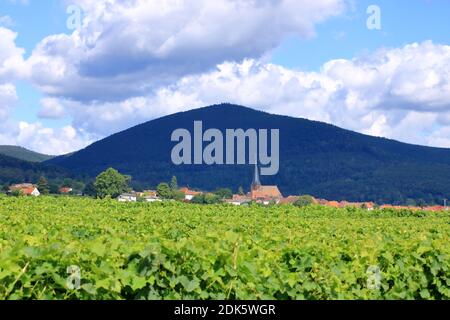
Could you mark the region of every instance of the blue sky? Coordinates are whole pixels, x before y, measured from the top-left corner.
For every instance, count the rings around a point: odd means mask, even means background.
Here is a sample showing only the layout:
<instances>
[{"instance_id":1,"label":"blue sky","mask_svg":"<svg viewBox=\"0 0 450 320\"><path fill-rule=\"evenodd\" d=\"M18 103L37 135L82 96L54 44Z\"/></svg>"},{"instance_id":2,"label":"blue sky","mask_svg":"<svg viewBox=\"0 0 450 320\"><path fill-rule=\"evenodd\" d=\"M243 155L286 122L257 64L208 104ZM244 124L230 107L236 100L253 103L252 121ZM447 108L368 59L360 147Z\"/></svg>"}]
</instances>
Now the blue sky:
<instances>
[{"instance_id":1,"label":"blue sky","mask_svg":"<svg viewBox=\"0 0 450 320\"><path fill-rule=\"evenodd\" d=\"M258 59L262 55L264 63L269 62L293 72L321 72L321 67L330 60L341 59L352 60L359 57L369 57L382 48L398 49L416 42L432 41L433 45L449 45L450 0L397 0L353 1L349 0L344 12L333 14L329 13L320 18L324 22L312 21L316 35L307 37L280 32L280 36L259 47L261 39L272 37L270 27L266 33L255 34L255 44L249 51L234 53L233 48L228 58L226 51L215 51L218 56L225 56L210 64L179 74L175 71L171 74L163 74L170 79L163 83L154 84L152 78L146 77L144 82L135 83L137 87L149 87L148 92L129 92L129 98L133 99L139 96L154 102L161 98L153 91L166 86L171 89L177 80L184 76L208 71L223 60L240 62L244 58ZM94 126L88 124L88 118L76 119L73 114L76 103L92 106L107 105L116 98L103 96L94 102L66 92L66 88L49 88L38 81L21 78L13 82L19 99L11 112L10 120L15 122L40 123L43 127L57 130L65 126L72 126L78 131L90 131ZM56 0L37 1L33 0L0 0L0 18L7 16L10 20L2 26L18 34L14 45L25 49L24 60L29 59L37 45L47 36L65 33L70 36L73 32L67 29L66 24L67 17L66 8L70 1ZM51 117L38 117L42 99L49 97L73 102L70 111L65 116ZM366 26L368 15L366 11L369 5L378 5L381 10L381 30L369 30ZM424 128L418 139L405 137L381 131L381 135L423 144L434 144L424 141L435 132L434 128L443 129L435 124L430 128ZM112 126L109 133L106 124L91 136L95 139L134 123L138 120L125 116L120 126ZM130 67L135 63L131 56L135 51L114 56L115 62L109 65L111 69L121 63L126 66L129 53ZM195 50L192 50L192 60L183 65L169 64L176 70L191 68L195 60ZM96 15L94 1L74 0L87 6L87 14ZM372 123L371 129L359 129L348 121L336 124L344 126L348 122L347 127L354 130L371 133L376 124ZM117 84L114 77L114 88L109 89L99 85L102 89L98 92L108 91L112 92L126 84ZM98 53L103 59L107 68L111 53ZM149 29L145 21L133 29L138 34L141 26L147 33ZM331 115L323 116L317 115L318 120L333 122ZM305 111L294 115L316 118ZM276 103L272 106L268 103L268 110L277 112ZM388 117L393 119L402 113L398 110ZM143 112L151 118L155 116L151 112ZM211 101L209 97L195 101ZM128 104L124 99L119 105L123 106ZM61 89L62 94L53 94L56 91ZM289 107L279 113L288 113ZM121 50L120 43L117 46L114 50ZM121 1L115 0L118 7ZM296 19L294 14L290 19ZM186 103L193 103L187 99ZM115 14L121 13L119 9ZM101 26L100 22L95 27ZM403 114L405 120L407 115Z\"/></svg>"},{"instance_id":2,"label":"blue sky","mask_svg":"<svg viewBox=\"0 0 450 320\"><path fill-rule=\"evenodd\" d=\"M449 32L450 6L450 0L362 0L354 2L354 9L342 16L331 19L317 27L317 36L311 39L302 39L298 37L292 37L284 42L273 54L273 62L289 67L312 70L316 70L326 61L343 58L348 59L374 51L381 47L397 47L414 42L421 42L427 40L432 40L437 43L449 44L450 38ZM381 8L382 20L382 27L380 31L366 29L366 22L368 17L366 10L371 4L376 4Z\"/></svg>"}]
</instances>

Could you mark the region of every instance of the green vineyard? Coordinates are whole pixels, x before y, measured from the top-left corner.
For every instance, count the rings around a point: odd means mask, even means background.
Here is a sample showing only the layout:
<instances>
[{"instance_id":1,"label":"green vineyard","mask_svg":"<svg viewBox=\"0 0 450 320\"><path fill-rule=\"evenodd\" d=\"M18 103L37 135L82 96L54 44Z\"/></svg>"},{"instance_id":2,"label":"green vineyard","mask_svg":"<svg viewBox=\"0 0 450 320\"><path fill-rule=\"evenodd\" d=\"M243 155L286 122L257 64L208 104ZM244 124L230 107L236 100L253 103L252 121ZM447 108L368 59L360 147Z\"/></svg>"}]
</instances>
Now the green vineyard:
<instances>
[{"instance_id":1,"label":"green vineyard","mask_svg":"<svg viewBox=\"0 0 450 320\"><path fill-rule=\"evenodd\" d=\"M259 206L239 207L224 205L205 206L176 203L119 203L115 201L64 197L18 198L0 196L0 299L233 299L450 299L450 214L403 211L369 211L355 208L337 209L316 206L301 208L290 206L263 207Z\"/></svg>"}]
</instances>

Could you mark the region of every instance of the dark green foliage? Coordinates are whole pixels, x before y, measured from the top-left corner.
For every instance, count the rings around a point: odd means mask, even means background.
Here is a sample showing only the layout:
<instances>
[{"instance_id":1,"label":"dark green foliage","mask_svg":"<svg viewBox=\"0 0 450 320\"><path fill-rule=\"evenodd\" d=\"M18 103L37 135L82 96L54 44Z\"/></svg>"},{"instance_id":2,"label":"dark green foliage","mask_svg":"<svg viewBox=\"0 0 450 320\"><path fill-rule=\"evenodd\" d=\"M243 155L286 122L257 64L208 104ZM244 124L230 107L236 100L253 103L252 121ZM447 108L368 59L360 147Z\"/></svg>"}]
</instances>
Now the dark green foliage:
<instances>
[{"instance_id":1,"label":"dark green foliage","mask_svg":"<svg viewBox=\"0 0 450 320\"><path fill-rule=\"evenodd\" d=\"M170 188L169 184L165 183L160 183L157 187L157 195L162 199L172 199L172 192Z\"/></svg>"},{"instance_id":2,"label":"dark green foliage","mask_svg":"<svg viewBox=\"0 0 450 320\"><path fill-rule=\"evenodd\" d=\"M46 195L50 193L50 188L48 182L45 177L41 176L39 179L38 184L37 182L37 187L39 191L42 195Z\"/></svg>"},{"instance_id":3,"label":"dark green foliage","mask_svg":"<svg viewBox=\"0 0 450 320\"><path fill-rule=\"evenodd\" d=\"M222 189L218 189L213 193L216 195L221 199L231 199L233 196L233 191L232 193L231 189L225 188L220 188Z\"/></svg>"},{"instance_id":4,"label":"dark green foliage","mask_svg":"<svg viewBox=\"0 0 450 320\"><path fill-rule=\"evenodd\" d=\"M115 198L119 196L122 193L129 191L128 183L130 178L121 174L117 170L110 168L103 172L95 179L94 186L96 193L96 195L101 198L104 198L108 196Z\"/></svg>"},{"instance_id":5,"label":"dark green foliage","mask_svg":"<svg viewBox=\"0 0 450 320\"><path fill-rule=\"evenodd\" d=\"M198 204L216 204L221 202L222 198L219 196L215 194L206 193L204 194L196 195L191 201L191 203Z\"/></svg>"},{"instance_id":6,"label":"dark green foliage","mask_svg":"<svg viewBox=\"0 0 450 320\"><path fill-rule=\"evenodd\" d=\"M178 184L176 176L173 176L170 183L170 188L173 192L174 191L178 190Z\"/></svg>"},{"instance_id":7,"label":"dark green foliage","mask_svg":"<svg viewBox=\"0 0 450 320\"><path fill-rule=\"evenodd\" d=\"M83 194L86 196L95 197L97 194L95 189L94 182L92 181L88 183L87 183L83 191Z\"/></svg>"},{"instance_id":8,"label":"dark green foliage","mask_svg":"<svg viewBox=\"0 0 450 320\"><path fill-rule=\"evenodd\" d=\"M314 204L314 199L312 196L308 195L301 195L298 200L294 203L295 206L300 207L304 207L309 206Z\"/></svg>"},{"instance_id":9,"label":"dark green foliage","mask_svg":"<svg viewBox=\"0 0 450 320\"><path fill-rule=\"evenodd\" d=\"M182 192L178 190L172 190L172 199L178 201L183 201L185 198L185 194Z\"/></svg>"},{"instance_id":10,"label":"dark green foliage","mask_svg":"<svg viewBox=\"0 0 450 320\"><path fill-rule=\"evenodd\" d=\"M37 163L33 163L6 156L0 154L0 184L9 185L20 183L37 183L41 176L45 176L49 181L54 182L60 181L66 177L70 176L69 172L62 168L56 166Z\"/></svg>"},{"instance_id":11,"label":"dark green foliage","mask_svg":"<svg viewBox=\"0 0 450 320\"><path fill-rule=\"evenodd\" d=\"M160 198L165 199L169 199L179 201L183 201L185 197L184 193L182 192L178 189L178 184L177 179L174 175L171 179L170 183L160 183L157 188L157 193Z\"/></svg>"},{"instance_id":12,"label":"dark green foliage","mask_svg":"<svg viewBox=\"0 0 450 320\"><path fill-rule=\"evenodd\" d=\"M24 196L23 192L21 191L23 190L14 190L9 193L10 196L17 197Z\"/></svg>"},{"instance_id":13,"label":"dark green foliage","mask_svg":"<svg viewBox=\"0 0 450 320\"><path fill-rule=\"evenodd\" d=\"M58 184L52 183L50 183L49 186L49 193L52 194L59 194L59 188Z\"/></svg>"}]
</instances>

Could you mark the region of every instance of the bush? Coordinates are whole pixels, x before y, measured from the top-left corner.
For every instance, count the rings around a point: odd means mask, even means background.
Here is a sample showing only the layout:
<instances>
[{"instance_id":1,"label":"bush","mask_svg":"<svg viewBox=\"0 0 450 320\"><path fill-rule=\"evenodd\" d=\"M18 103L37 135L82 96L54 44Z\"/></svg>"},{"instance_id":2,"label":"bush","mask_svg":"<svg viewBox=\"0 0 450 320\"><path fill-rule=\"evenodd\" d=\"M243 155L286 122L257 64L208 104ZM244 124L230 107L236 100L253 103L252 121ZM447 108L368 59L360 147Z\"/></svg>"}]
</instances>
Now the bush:
<instances>
[{"instance_id":1,"label":"bush","mask_svg":"<svg viewBox=\"0 0 450 320\"><path fill-rule=\"evenodd\" d=\"M221 202L221 198L218 196L214 194L202 194L195 196L191 201L191 203L200 204L216 204Z\"/></svg>"},{"instance_id":2,"label":"bush","mask_svg":"<svg viewBox=\"0 0 450 320\"><path fill-rule=\"evenodd\" d=\"M300 207L304 207L309 206L314 204L315 202L313 197L308 195L302 195L304 196L300 196L298 200L294 203L295 206Z\"/></svg>"},{"instance_id":3,"label":"bush","mask_svg":"<svg viewBox=\"0 0 450 320\"><path fill-rule=\"evenodd\" d=\"M110 196L112 198L116 198L121 194L129 190L128 184L130 177L122 175L116 169L110 168L98 175L95 181L94 186L97 196L101 198L105 198L106 196Z\"/></svg>"}]
</instances>

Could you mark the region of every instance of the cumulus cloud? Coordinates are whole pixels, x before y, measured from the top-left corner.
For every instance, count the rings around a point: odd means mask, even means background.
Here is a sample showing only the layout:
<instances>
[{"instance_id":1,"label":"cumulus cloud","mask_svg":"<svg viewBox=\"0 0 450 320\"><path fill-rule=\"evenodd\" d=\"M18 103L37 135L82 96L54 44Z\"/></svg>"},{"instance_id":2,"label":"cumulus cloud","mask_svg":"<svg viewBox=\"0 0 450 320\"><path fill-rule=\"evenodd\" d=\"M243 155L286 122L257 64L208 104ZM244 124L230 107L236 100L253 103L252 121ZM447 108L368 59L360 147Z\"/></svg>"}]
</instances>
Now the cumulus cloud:
<instances>
[{"instance_id":1,"label":"cumulus cloud","mask_svg":"<svg viewBox=\"0 0 450 320\"><path fill-rule=\"evenodd\" d=\"M40 123L29 123L21 121L16 121L11 118L12 111L19 99L16 90L15 81L19 79L25 79L28 77L27 66L23 58L24 50L16 46L15 41L18 34L6 28L0 27L0 134L0 144L14 144L28 147L35 150L51 154L63 154L83 147L92 141L88 134L78 129L68 126L58 129L47 128ZM58 104L58 100L53 98L42 99L42 115L55 118L61 116L64 111Z\"/></svg>"},{"instance_id":2,"label":"cumulus cloud","mask_svg":"<svg viewBox=\"0 0 450 320\"><path fill-rule=\"evenodd\" d=\"M70 35L59 34L47 37L37 46L29 60L33 80L45 93L81 101L105 100L114 101L144 94L155 88L172 83L184 76L206 72L224 61L240 61L246 58L259 58L279 45L286 36L294 34L306 37L313 37L315 25L328 18L342 13L345 8L344 0L318 0L314 1L298 0L215 0L103 0L97 1L77 0L73 2L83 8L83 27Z\"/></svg>"},{"instance_id":3,"label":"cumulus cloud","mask_svg":"<svg viewBox=\"0 0 450 320\"><path fill-rule=\"evenodd\" d=\"M15 87L11 84L6 83L8 84L0 84L0 121L7 119L9 117L12 106L17 102L17 96Z\"/></svg>"},{"instance_id":4,"label":"cumulus cloud","mask_svg":"<svg viewBox=\"0 0 450 320\"><path fill-rule=\"evenodd\" d=\"M199 0L74 0L83 10L82 28L70 34L51 35L40 41L27 61L23 62L23 50L14 45L17 34L0 26L0 104L0 122L18 137L0 132L0 141L8 138L40 151L55 153L73 151L107 135L160 116L220 102L232 102L275 113L323 121L363 133L397 139L407 142L437 146L450 146L450 51L450 47L429 42L411 44L400 48L387 48L349 60L333 60L326 63L317 72L303 72L266 62L271 50L279 45L285 37L293 34L312 38L316 24L346 11L347 0L219 0L215 1ZM17 99L12 81L19 78L28 79L45 94L38 116L44 119L72 118L72 125L58 130L46 128L40 123L14 123L7 119L11 107Z\"/></svg>"},{"instance_id":5,"label":"cumulus cloud","mask_svg":"<svg viewBox=\"0 0 450 320\"><path fill-rule=\"evenodd\" d=\"M27 73L27 67L23 58L23 54L25 53L24 49L17 47L15 43L16 38L18 34L11 30L0 26L0 83L11 82L21 77L25 77Z\"/></svg>"},{"instance_id":6,"label":"cumulus cloud","mask_svg":"<svg viewBox=\"0 0 450 320\"><path fill-rule=\"evenodd\" d=\"M15 86L13 81L19 77L19 75L23 69L24 62L22 56L25 51L15 46L15 41L17 34L6 28L0 26L0 107L0 135L4 132L8 132L9 128L7 124L13 107L17 103L18 99Z\"/></svg>"},{"instance_id":7,"label":"cumulus cloud","mask_svg":"<svg viewBox=\"0 0 450 320\"><path fill-rule=\"evenodd\" d=\"M47 154L55 155L60 154L65 154L80 149L93 142L86 134L77 130L71 126L66 126L56 129L46 127L39 122L33 123L8 121L3 124L5 130L0 133L0 144L11 144L25 146L31 149Z\"/></svg>"},{"instance_id":8,"label":"cumulus cloud","mask_svg":"<svg viewBox=\"0 0 450 320\"><path fill-rule=\"evenodd\" d=\"M115 102L98 102L87 103L64 100L60 101L73 118L74 126L101 137L150 119L190 108L194 108L225 101L240 104L275 113L300 117L332 123L342 127L373 135L389 137L408 142L439 146L450 146L445 135L450 124L450 46L441 45L425 42L394 49L382 49L370 55L349 60L335 60L325 63L319 72L301 72L251 59L240 62L228 62L218 65L215 71L184 77L174 84L157 89L151 95L131 98Z\"/></svg>"},{"instance_id":9,"label":"cumulus cloud","mask_svg":"<svg viewBox=\"0 0 450 320\"><path fill-rule=\"evenodd\" d=\"M54 98L45 98L41 100L41 108L38 113L38 117L46 119L60 119L64 117L65 116L65 112L64 108L61 104L58 99Z\"/></svg>"}]
</instances>

